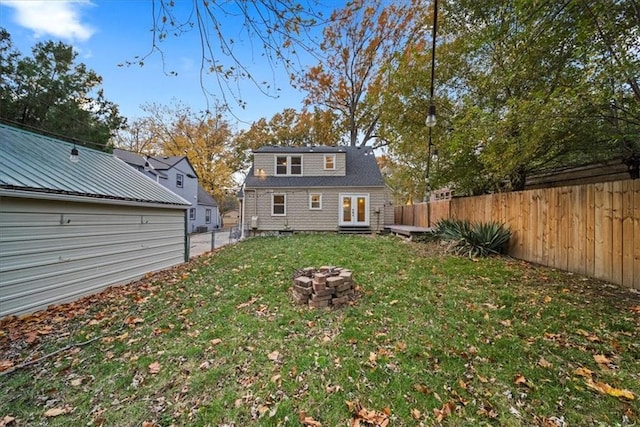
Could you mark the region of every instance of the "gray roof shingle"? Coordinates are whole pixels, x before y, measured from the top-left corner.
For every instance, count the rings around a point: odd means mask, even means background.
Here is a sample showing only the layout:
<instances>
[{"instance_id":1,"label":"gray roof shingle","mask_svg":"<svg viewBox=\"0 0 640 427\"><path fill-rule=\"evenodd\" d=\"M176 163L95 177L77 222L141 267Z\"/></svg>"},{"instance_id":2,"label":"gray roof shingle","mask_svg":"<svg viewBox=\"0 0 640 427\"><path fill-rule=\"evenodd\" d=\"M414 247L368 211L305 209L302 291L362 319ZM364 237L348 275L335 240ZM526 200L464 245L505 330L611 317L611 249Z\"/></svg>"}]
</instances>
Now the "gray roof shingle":
<instances>
[{"instance_id":1,"label":"gray roof shingle","mask_svg":"<svg viewBox=\"0 0 640 427\"><path fill-rule=\"evenodd\" d=\"M361 147L339 146L335 147L323 146L299 147L280 147L266 146L253 151L257 153L284 153L288 154L321 153L346 153L346 176L268 176L264 177L254 176L253 165L251 168L245 181L245 186L249 188L292 187L384 187L385 185L382 175L376 161L373 151L370 147Z\"/></svg>"},{"instance_id":2,"label":"gray roof shingle","mask_svg":"<svg viewBox=\"0 0 640 427\"><path fill-rule=\"evenodd\" d=\"M84 197L186 206L190 203L137 171L111 154L80 146L76 146L79 152L79 162L73 164L69 159L73 144L6 125L0 124L0 189L27 191L37 193L50 193Z\"/></svg>"}]
</instances>

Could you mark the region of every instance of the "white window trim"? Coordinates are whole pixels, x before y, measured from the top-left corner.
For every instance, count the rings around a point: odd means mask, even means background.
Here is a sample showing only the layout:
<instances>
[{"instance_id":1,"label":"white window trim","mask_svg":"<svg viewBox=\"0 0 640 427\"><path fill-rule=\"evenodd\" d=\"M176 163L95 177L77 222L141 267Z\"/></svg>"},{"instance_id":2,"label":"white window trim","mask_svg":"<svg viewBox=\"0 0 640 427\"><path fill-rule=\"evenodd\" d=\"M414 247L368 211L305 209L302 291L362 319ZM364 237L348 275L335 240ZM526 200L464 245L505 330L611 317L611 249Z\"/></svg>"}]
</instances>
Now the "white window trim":
<instances>
[{"instance_id":1,"label":"white window trim","mask_svg":"<svg viewBox=\"0 0 640 427\"><path fill-rule=\"evenodd\" d=\"M184 188L184 175L179 173L177 174L176 175L176 187L179 188ZM180 178L180 180L177 179Z\"/></svg>"},{"instance_id":2,"label":"white window trim","mask_svg":"<svg viewBox=\"0 0 640 427\"><path fill-rule=\"evenodd\" d=\"M196 218L196 208L191 207L189 213L189 219L191 220L195 220Z\"/></svg>"},{"instance_id":3,"label":"white window trim","mask_svg":"<svg viewBox=\"0 0 640 427\"><path fill-rule=\"evenodd\" d=\"M276 154L274 158L274 176L303 176L303 169L304 161L302 155L280 155ZM292 165L291 160L293 157L300 158L300 174L292 174L291 169ZM279 157L286 157L287 161L286 166L286 173L284 174L278 173L278 161L277 161Z\"/></svg>"},{"instance_id":4,"label":"white window trim","mask_svg":"<svg viewBox=\"0 0 640 427\"><path fill-rule=\"evenodd\" d=\"M322 210L322 194L320 193L310 193L309 196L309 210ZM319 207L313 207L313 205L312 200L313 196L319 196Z\"/></svg>"},{"instance_id":5,"label":"white window trim","mask_svg":"<svg viewBox=\"0 0 640 427\"><path fill-rule=\"evenodd\" d=\"M206 224L210 224L211 222L211 209L205 209L205 222Z\"/></svg>"},{"instance_id":6,"label":"white window trim","mask_svg":"<svg viewBox=\"0 0 640 427\"><path fill-rule=\"evenodd\" d=\"M287 208L287 195L284 193L272 193L271 196L271 216L286 216ZM276 196L283 196L284 198L284 213L280 214L281 213L274 213L274 197Z\"/></svg>"},{"instance_id":7,"label":"white window trim","mask_svg":"<svg viewBox=\"0 0 640 427\"><path fill-rule=\"evenodd\" d=\"M336 155L334 154L325 155L323 157L323 166L324 170L336 170ZM333 167L332 168L328 168L327 165L327 159L330 158L331 158Z\"/></svg>"}]
</instances>

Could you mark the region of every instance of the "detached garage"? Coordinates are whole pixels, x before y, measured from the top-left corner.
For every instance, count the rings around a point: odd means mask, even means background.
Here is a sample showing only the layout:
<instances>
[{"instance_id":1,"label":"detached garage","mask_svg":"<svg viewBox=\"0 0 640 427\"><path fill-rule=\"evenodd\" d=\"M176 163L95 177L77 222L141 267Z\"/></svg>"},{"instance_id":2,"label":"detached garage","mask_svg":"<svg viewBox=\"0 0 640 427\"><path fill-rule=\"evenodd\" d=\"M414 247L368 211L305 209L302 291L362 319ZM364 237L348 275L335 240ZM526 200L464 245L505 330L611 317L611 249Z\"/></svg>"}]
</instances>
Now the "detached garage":
<instances>
[{"instance_id":1,"label":"detached garage","mask_svg":"<svg viewBox=\"0 0 640 427\"><path fill-rule=\"evenodd\" d=\"M190 203L143 175L112 155L4 125L0 125L0 318L7 315L31 312L96 292L111 285L127 283L153 271L160 270L189 260L186 228L186 214Z\"/></svg>"}]
</instances>

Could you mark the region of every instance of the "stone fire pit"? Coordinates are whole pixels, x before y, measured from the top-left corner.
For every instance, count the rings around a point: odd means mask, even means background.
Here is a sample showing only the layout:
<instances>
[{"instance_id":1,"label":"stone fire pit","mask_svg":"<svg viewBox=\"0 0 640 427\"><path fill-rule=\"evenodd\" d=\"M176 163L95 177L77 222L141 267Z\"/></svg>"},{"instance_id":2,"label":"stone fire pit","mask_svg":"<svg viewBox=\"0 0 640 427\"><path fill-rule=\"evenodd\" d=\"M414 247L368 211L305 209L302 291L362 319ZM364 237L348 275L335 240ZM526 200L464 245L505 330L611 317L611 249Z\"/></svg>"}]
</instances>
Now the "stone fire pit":
<instances>
[{"instance_id":1,"label":"stone fire pit","mask_svg":"<svg viewBox=\"0 0 640 427\"><path fill-rule=\"evenodd\" d=\"M309 267L296 271L293 277L292 294L297 304L302 305L308 305L311 307L318 307L339 306L348 303L355 295L354 284L351 271L340 267L324 266L317 269L313 267Z\"/></svg>"}]
</instances>

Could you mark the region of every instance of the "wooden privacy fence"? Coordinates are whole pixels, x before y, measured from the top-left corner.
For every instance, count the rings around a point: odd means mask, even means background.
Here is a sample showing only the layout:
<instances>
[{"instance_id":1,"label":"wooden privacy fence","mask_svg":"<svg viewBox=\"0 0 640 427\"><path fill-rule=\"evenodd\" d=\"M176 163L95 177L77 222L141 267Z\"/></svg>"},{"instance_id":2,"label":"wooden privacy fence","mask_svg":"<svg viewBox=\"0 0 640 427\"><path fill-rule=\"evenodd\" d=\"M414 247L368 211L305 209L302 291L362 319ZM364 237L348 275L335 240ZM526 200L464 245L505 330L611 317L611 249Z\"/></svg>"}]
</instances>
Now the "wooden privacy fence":
<instances>
[{"instance_id":1,"label":"wooden privacy fence","mask_svg":"<svg viewBox=\"0 0 640 427\"><path fill-rule=\"evenodd\" d=\"M640 180L625 180L612 182L531 190L453 199L449 201L432 202L431 223L446 217L483 222L496 221L507 225L512 233L508 253L514 257L536 263L586 275L640 290ZM398 212L402 213L402 220L413 218L413 223L401 222L406 225L419 225L415 217L426 213L425 203L410 214L411 206L398 207L396 218L398 224ZM436 206L444 203L449 204L449 213L441 206ZM426 225L426 217L421 222Z\"/></svg>"}]
</instances>

